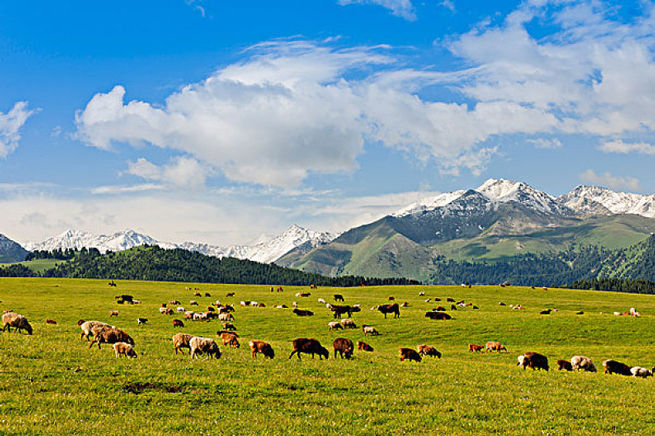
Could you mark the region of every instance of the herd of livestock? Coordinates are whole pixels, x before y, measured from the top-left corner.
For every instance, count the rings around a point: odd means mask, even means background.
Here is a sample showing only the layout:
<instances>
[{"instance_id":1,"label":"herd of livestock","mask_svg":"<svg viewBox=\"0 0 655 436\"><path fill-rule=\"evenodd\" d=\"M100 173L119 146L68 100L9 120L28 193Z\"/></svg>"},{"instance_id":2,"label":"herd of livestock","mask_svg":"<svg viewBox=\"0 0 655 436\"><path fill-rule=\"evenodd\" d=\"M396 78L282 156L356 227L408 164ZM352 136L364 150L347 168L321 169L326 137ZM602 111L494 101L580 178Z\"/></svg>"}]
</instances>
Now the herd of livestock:
<instances>
[{"instance_id":1,"label":"herd of livestock","mask_svg":"<svg viewBox=\"0 0 655 436\"><path fill-rule=\"evenodd\" d=\"M164 315L184 314L184 320L197 321L216 319L223 321L222 328L217 334L224 346L240 348L239 336L234 325L234 306L215 301L202 312L189 311L180 306L180 300L171 300L160 305L159 312ZM136 358L135 343L131 336L121 329L103 322L78 320L78 324L82 331L80 338L92 339L88 348L104 343L112 344L116 357L124 356ZM174 352L184 354L183 349L188 348L193 359L205 354L208 358L221 358L221 352L215 339L182 333L177 333L172 338ZM356 329L356 325L351 318L353 313L361 311L360 305L331 304L319 297L318 302L325 305L333 314L334 321L328 323L329 330ZM293 350L289 358L303 354L328 358L330 353L318 340L311 338L298 338L293 341ZM630 366L614 360L606 360L602 362L605 373L647 378L654 375L652 370L639 366ZM2 315L3 331L24 331L31 335L33 330L26 317L6 309ZM432 345L420 344L415 349L403 347L399 349L400 360L421 362L423 356L441 357L441 353ZM557 360L557 370L597 372L596 367L590 358L583 356L574 356L569 360ZM548 357L534 351L518 356L518 367L549 371ZM350 359L356 347L350 339L339 337L333 341L334 357ZM249 345L253 359L259 354L273 360L275 353L270 343L260 340L250 340ZM507 348L499 342L488 342L484 345L468 344L469 352L507 352ZM392 302L370 308L386 315L393 314L395 319L400 317L400 308L409 306L407 302L400 304ZM439 306L425 313L425 317L438 320L452 319L446 312L446 308ZM116 295L118 304L140 304L130 295ZM452 310L456 310L458 306L477 308L473 304L448 298ZM298 309L297 303L293 302L293 313L298 316L314 316L312 311ZM366 336L379 334L373 326L362 325L362 333ZM374 348L362 341L357 341L357 350L372 352ZM266 307L263 303L251 301L241 301L241 306ZM184 327L184 321L173 318L172 327ZM342 295L334 294L334 303L345 301ZM298 292L295 297L310 297L310 292ZM142 325L149 321L145 318L137 318L137 324ZM109 317L118 316L119 310L110 310ZM198 306L198 301L190 300L191 306ZM175 312L167 305L177 305ZM230 292L226 297L234 297L236 293ZM440 301L438 297L424 301ZM286 305L273 306L282 310ZM52 320L45 320L49 324L57 324ZM198 292L194 292L195 297L203 296ZM211 297L210 293L205 293L204 297ZM282 292L282 287L277 287L278 292ZM348 315L347 319L341 319L343 315ZM425 296L422 291L418 296Z\"/></svg>"}]
</instances>

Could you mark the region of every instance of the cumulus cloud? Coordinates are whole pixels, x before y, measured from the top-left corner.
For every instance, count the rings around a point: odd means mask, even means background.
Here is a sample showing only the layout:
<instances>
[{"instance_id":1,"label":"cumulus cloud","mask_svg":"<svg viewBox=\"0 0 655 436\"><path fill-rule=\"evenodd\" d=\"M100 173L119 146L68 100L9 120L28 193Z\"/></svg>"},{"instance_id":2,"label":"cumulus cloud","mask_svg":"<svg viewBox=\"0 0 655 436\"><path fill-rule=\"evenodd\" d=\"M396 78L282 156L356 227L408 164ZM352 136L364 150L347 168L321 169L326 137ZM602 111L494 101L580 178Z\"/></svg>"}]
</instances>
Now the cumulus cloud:
<instances>
[{"instance_id":1,"label":"cumulus cloud","mask_svg":"<svg viewBox=\"0 0 655 436\"><path fill-rule=\"evenodd\" d=\"M15 150L18 146L19 141L21 137L20 130L30 116L34 114L37 110L29 110L27 102L17 102L9 112L5 113L0 112L0 157L6 157Z\"/></svg>"},{"instance_id":2,"label":"cumulus cloud","mask_svg":"<svg viewBox=\"0 0 655 436\"><path fill-rule=\"evenodd\" d=\"M530 144L535 146L535 148L544 149L554 149L561 148L563 144L560 140L555 138L551 139L543 138L538 138L534 139L529 139L527 142Z\"/></svg>"},{"instance_id":3,"label":"cumulus cloud","mask_svg":"<svg viewBox=\"0 0 655 436\"><path fill-rule=\"evenodd\" d=\"M627 176L625 177L614 176L608 172L606 172L602 175L598 175L592 170L590 169L579 175L583 182L606 187L615 190L639 191L641 187L640 181L636 178Z\"/></svg>"},{"instance_id":4,"label":"cumulus cloud","mask_svg":"<svg viewBox=\"0 0 655 436\"><path fill-rule=\"evenodd\" d=\"M416 20L416 14L413 6L411 0L338 0L339 5L362 4L369 4L378 5L390 10L392 14L403 18L410 21ZM449 0L445 1L451 4Z\"/></svg>"},{"instance_id":5,"label":"cumulus cloud","mask_svg":"<svg viewBox=\"0 0 655 436\"><path fill-rule=\"evenodd\" d=\"M129 168L123 173L133 175L151 181L161 182L165 185L181 188L196 190L204 186L208 171L207 167L199 162L195 159L187 157L176 157L168 164L160 167L143 158L139 158L136 162L129 162Z\"/></svg>"},{"instance_id":6,"label":"cumulus cloud","mask_svg":"<svg viewBox=\"0 0 655 436\"><path fill-rule=\"evenodd\" d=\"M621 140L616 140L602 143L599 147L599 150L608 153L628 154L633 153L655 155L655 145L647 143L628 143Z\"/></svg>"}]
</instances>

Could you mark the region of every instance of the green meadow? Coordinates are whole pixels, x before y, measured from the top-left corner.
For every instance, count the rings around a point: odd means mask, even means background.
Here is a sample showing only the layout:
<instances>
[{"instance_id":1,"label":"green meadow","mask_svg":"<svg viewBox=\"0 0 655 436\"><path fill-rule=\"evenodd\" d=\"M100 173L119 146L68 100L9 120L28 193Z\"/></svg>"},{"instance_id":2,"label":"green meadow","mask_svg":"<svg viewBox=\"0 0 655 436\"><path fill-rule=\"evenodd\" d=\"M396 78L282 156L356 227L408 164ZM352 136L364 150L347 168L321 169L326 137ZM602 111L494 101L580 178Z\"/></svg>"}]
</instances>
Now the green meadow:
<instances>
[{"instance_id":1,"label":"green meadow","mask_svg":"<svg viewBox=\"0 0 655 436\"><path fill-rule=\"evenodd\" d=\"M0 307L28 316L35 334L0 333L0 435L108 434L113 435L246 435L282 435L511 434L540 435L655 434L655 380L602 374L602 360L609 359L651 368L655 363L655 296L570 290L483 286L470 288L437 286L336 288L312 289L310 298L295 297L294 293L310 291L308 287L285 287L282 293L271 293L269 286L226 285L121 281L111 288L105 280L0 278ZM215 338L221 322L185 321L184 329L172 328L172 316L159 314L160 303L177 298L187 310L191 299L199 301L201 310L216 300L237 305L234 317L242 348L232 350L221 345L222 358L191 360L189 355L174 355L171 336L179 332ZM79 319L104 321L126 330L135 340L138 359L116 358L110 345L89 349L89 341L80 338ZM310 358L288 359L295 337L314 337L331 351L333 339L339 336L367 342L376 349L372 354L356 350L352 360ZM362 312L352 315L356 323L376 326L380 336L363 338L362 329L330 332L327 327L333 315L317 298L333 302L335 292L344 295L347 304L361 304ZM590 357L601 371L597 373L556 372L556 361L580 354ZM398 347L415 347L422 343L433 345L443 354L443 359L426 358L420 363L399 360ZM447 296L479 306L450 312L451 321L433 321L424 317L425 311L446 303ZM531 350L548 356L551 372L523 370L516 366L517 356ZM276 359L251 358L247 342L253 338L272 343ZM390 296L409 305L396 320L369 308L387 302ZM468 352L468 344L483 344L488 341L501 341L510 353L475 354ZM298 318L288 309L273 309L274 304L293 305L316 312L314 317ZM115 294L131 294L142 303L137 305L117 305ZM634 306L642 317L614 316L612 311L626 312ZM267 306L262 308L238 306L241 300L256 300ZM210 293L211 297L195 297L187 287ZM550 315L540 315L538 311L555 306L558 310ZM136 317L149 318L147 325L137 326ZM509 304L521 304L526 310L510 310ZM109 310L119 310L119 316L109 318ZM423 300L437 297L443 300L436 303ZM56 325L45 324L47 317L56 321ZM226 298L226 292L236 292L235 297Z\"/></svg>"}]
</instances>

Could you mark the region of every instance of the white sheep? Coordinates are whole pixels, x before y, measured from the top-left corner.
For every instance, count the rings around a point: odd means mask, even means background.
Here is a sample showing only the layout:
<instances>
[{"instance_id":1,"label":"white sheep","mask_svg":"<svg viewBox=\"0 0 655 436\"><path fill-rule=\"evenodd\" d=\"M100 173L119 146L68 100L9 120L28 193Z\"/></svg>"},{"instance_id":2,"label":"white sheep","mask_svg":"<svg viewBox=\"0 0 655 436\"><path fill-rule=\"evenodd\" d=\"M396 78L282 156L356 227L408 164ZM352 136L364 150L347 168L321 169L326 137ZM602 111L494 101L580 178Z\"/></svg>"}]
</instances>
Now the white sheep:
<instances>
[{"instance_id":1,"label":"white sheep","mask_svg":"<svg viewBox=\"0 0 655 436\"><path fill-rule=\"evenodd\" d=\"M653 375L652 371L646 368L637 366L635 366L630 368L631 374L635 377L641 377L646 378L650 376L652 377Z\"/></svg>"},{"instance_id":2,"label":"white sheep","mask_svg":"<svg viewBox=\"0 0 655 436\"><path fill-rule=\"evenodd\" d=\"M597 372L596 368L590 358L583 356L573 356L571 359L571 365L573 370L578 371L582 369L588 372L593 372L593 373Z\"/></svg>"},{"instance_id":3,"label":"white sheep","mask_svg":"<svg viewBox=\"0 0 655 436\"><path fill-rule=\"evenodd\" d=\"M124 342L118 342L113 345L114 352L115 351L116 358L120 358L121 355L125 355L126 357L135 358L137 357L137 353L133 349L132 345Z\"/></svg>"},{"instance_id":4,"label":"white sheep","mask_svg":"<svg viewBox=\"0 0 655 436\"><path fill-rule=\"evenodd\" d=\"M322 298L318 298L318 303L322 304L326 304L326 301Z\"/></svg>"},{"instance_id":5,"label":"white sheep","mask_svg":"<svg viewBox=\"0 0 655 436\"><path fill-rule=\"evenodd\" d=\"M2 315L3 328L3 332L7 330L11 331L11 327L15 327L17 333L20 330L26 330L30 336L34 332L26 317L22 315L13 312L9 312Z\"/></svg>"},{"instance_id":6,"label":"white sheep","mask_svg":"<svg viewBox=\"0 0 655 436\"><path fill-rule=\"evenodd\" d=\"M176 309L177 312L182 313L182 312L186 312L186 309L184 307L178 306Z\"/></svg>"},{"instance_id":7,"label":"white sheep","mask_svg":"<svg viewBox=\"0 0 655 436\"><path fill-rule=\"evenodd\" d=\"M364 326L363 324L362 329L363 327L364 336L366 336L370 335L375 336L379 335L379 332L372 326Z\"/></svg>"},{"instance_id":8,"label":"white sheep","mask_svg":"<svg viewBox=\"0 0 655 436\"><path fill-rule=\"evenodd\" d=\"M341 323L337 321L333 321L328 324L329 330L331 330L342 329L343 327Z\"/></svg>"},{"instance_id":9,"label":"white sheep","mask_svg":"<svg viewBox=\"0 0 655 436\"><path fill-rule=\"evenodd\" d=\"M199 354L207 353L209 357L215 358L217 359L221 357L221 353L217 343L213 339L209 338L201 337L192 337L189 342L191 353L192 358L197 358Z\"/></svg>"},{"instance_id":10,"label":"white sheep","mask_svg":"<svg viewBox=\"0 0 655 436\"><path fill-rule=\"evenodd\" d=\"M93 328L109 328L110 326L104 322L96 321L86 321L80 325L81 331L82 329L81 340L86 335L87 340L94 335Z\"/></svg>"},{"instance_id":11,"label":"white sheep","mask_svg":"<svg viewBox=\"0 0 655 436\"><path fill-rule=\"evenodd\" d=\"M358 328L352 319L347 318L341 320L341 324L343 328Z\"/></svg>"},{"instance_id":12,"label":"white sheep","mask_svg":"<svg viewBox=\"0 0 655 436\"><path fill-rule=\"evenodd\" d=\"M195 300L190 300L190 304L191 306L196 305L198 305L198 302Z\"/></svg>"},{"instance_id":13,"label":"white sheep","mask_svg":"<svg viewBox=\"0 0 655 436\"><path fill-rule=\"evenodd\" d=\"M190 348L190 341L193 337L192 335L184 333L180 333L173 336L172 339L176 355L178 351L183 354L182 348Z\"/></svg>"},{"instance_id":14,"label":"white sheep","mask_svg":"<svg viewBox=\"0 0 655 436\"><path fill-rule=\"evenodd\" d=\"M219 314L218 319L221 321L232 321L234 320L234 316L231 313L227 312L228 313L223 313Z\"/></svg>"}]
</instances>

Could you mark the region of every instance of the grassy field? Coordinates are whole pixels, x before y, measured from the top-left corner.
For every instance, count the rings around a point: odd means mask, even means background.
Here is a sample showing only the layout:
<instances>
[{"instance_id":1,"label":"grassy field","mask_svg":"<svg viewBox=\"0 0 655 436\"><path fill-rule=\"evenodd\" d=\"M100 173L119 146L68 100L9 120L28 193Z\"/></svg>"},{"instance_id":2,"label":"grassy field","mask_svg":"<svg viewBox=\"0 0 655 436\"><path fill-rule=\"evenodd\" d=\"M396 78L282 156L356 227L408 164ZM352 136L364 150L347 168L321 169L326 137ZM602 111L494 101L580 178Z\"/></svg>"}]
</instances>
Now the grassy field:
<instances>
[{"instance_id":1,"label":"grassy field","mask_svg":"<svg viewBox=\"0 0 655 436\"><path fill-rule=\"evenodd\" d=\"M614 375L534 371L517 369L516 356L531 350L547 355L551 364L578 354L590 356L599 368L604 358L651 368L655 362L655 297L649 296L552 289L424 286L414 287L319 288L308 298L295 298L294 293L309 288L289 287L282 293L269 293L269 287L117 281L118 287L108 287L106 281L54 279L0 279L0 307L26 315L34 328L34 335L0 333L0 435L107 434L115 435L204 434L322 434L526 434L651 434L655 432L654 381ZM220 360L195 360L174 354L170 337L177 332L170 323L174 317L158 314L159 303L177 298L189 310L189 300L198 299L201 308L218 299L233 304L245 299L265 302L266 308L236 307L235 320L242 346L239 350L222 347ZM81 340L78 319L106 321L124 329L136 340L137 359L116 359L109 345L89 349L86 340ZM356 352L353 360L287 359L292 350L291 341L298 337L314 337L330 350L333 339L341 336L370 343L375 353ZM347 304L361 303L363 311L352 316L356 323L374 325L382 335L364 339L361 331L328 332L331 314L316 298L331 300L334 293L344 294ZM481 308L452 311L452 321L431 321L423 315L436 304L423 301L428 297L464 299ZM443 353L443 359L426 358L420 363L398 361L398 347L413 347L422 343L434 345ZM410 303L398 319L386 318L369 307L386 302L389 295ZM276 352L275 360L251 359L247 343L251 339L270 341ZM498 340L511 351L506 354L471 354L466 345ZM214 322L185 322L184 333L214 337L221 324ZM299 319L288 310L270 308L275 304L290 305L294 300L317 315ZM113 298L117 293L127 293L142 301L140 305L118 306ZM638 318L611 315L613 311L625 311L634 306L643 316ZM198 287L213 297L195 297L185 286ZM498 305L499 301L526 306L523 312ZM539 310L555 307L559 310L548 316L538 315ZM147 326L137 326L136 317L150 318ZM118 318L109 318L109 310L120 310ZM58 325L46 325L45 318L55 319ZM226 292L237 292L234 298L225 298Z\"/></svg>"}]
</instances>

